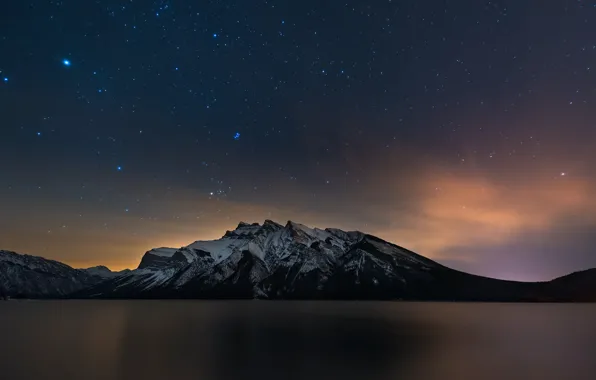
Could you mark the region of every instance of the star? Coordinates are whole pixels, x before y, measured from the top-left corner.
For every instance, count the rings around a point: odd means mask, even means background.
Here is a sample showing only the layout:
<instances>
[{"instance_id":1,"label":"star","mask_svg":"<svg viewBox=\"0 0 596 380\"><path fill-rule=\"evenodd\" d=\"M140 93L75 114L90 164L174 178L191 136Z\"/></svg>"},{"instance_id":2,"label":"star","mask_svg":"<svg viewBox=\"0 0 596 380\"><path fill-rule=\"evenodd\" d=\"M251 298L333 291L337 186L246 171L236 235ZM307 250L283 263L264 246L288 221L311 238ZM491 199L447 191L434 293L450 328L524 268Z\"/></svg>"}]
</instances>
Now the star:
<instances>
[{"instance_id":1,"label":"star","mask_svg":"<svg viewBox=\"0 0 596 380\"><path fill-rule=\"evenodd\" d=\"M489 9L430 2L423 8L400 7L397 0L379 1L364 9L349 4L339 12L330 12L322 1L302 1L299 9L289 9L271 1L236 12L224 6L206 8L167 0L149 1L81 1L76 11L58 0L45 13L34 7L22 7L20 22L7 25L0 35L0 110L0 151L27 151L30 159L3 166L0 193L8 191L0 210L16 213L26 208L33 194L48 213L16 233L11 242L51 228L55 235L65 223L85 234L91 223L74 224L72 219L45 226L62 216L62 197L82 202L69 202L64 214L76 217L80 208L99 218L158 220L183 212L196 212L205 223L265 216L267 209L281 207L290 219L299 220L321 201L330 215L306 216L322 227L348 225L363 231L371 209L369 198L392 219L391 209L405 208L417 217L404 222L406 230L416 227L418 217L429 225L447 222L445 247L476 231L480 233L477 251L492 241L482 228L451 234L449 220L426 208L455 209L451 219L459 229L457 213L473 210L474 202L486 202L488 208L507 209L508 198L523 197L513 218L522 236L529 217L540 200L553 200L542 211L546 220L557 220L563 212L590 212L590 198L582 197L570 206L564 201L578 189L596 187L596 178L580 163L596 161L596 150L583 149L596 117L594 76L596 40L585 36L585 25L596 20L583 12L596 1L569 1L565 34L548 28L548 21L559 17L560 7L543 7L526 20L533 33L517 35L507 27L524 15L525 9L492 1ZM540 250L516 236L478 256L478 262L509 245L521 250ZM511 267L493 268L487 263L473 268L481 273L511 276L523 272L512 260ZM70 257L62 245L72 244L58 239L49 241L52 258ZM424 35L400 33L407 20L422 20ZM23 49L16 38L35 28L45 31ZM56 170L48 186L42 166L63 168L64 162L77 163L73 170ZM550 268L532 268L536 277L561 275L553 258ZM369 222L370 231L394 235L399 221L389 227ZM117 240L143 226L124 223L122 233L114 232ZM596 266L596 257L587 257L578 269ZM167 227L155 238L166 243L172 234ZM346 202L363 212L362 219L345 209ZM46 242L36 241L31 253L42 253ZM86 251L102 264L101 248ZM512 43L507 48L491 42L504 38ZM543 222L544 236L557 226ZM422 230L407 237L424 241ZM70 25L73 33L61 33L60 25ZM459 22L441 23L447 8L448 18ZM13 231L0 231L0 243ZM278 186L293 193L288 201ZM545 34L550 36L547 50L542 45ZM125 174L120 160L132 165ZM461 199L470 203L470 209L462 209ZM264 9L270 23L262 26ZM413 152L423 158L408 162ZM108 233L100 244L111 245ZM181 213L179 223L193 215ZM475 192L486 182L486 193ZM145 202L155 214L146 214ZM135 260L117 265L138 265ZM133 212L125 203L139 206ZM129 260L133 252L117 259ZM559 78L544 73L560 72ZM492 220L495 229L504 227ZM475 33L466 33L473 24Z\"/></svg>"}]
</instances>

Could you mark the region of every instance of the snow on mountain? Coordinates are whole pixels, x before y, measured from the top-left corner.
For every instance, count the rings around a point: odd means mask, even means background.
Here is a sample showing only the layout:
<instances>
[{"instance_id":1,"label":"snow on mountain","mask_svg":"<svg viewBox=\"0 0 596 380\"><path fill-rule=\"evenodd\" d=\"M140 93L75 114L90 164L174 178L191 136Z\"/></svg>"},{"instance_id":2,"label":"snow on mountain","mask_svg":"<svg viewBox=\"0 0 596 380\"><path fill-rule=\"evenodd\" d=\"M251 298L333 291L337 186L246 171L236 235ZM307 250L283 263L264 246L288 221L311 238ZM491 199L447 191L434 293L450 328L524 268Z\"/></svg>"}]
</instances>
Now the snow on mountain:
<instances>
[{"instance_id":1,"label":"snow on mountain","mask_svg":"<svg viewBox=\"0 0 596 380\"><path fill-rule=\"evenodd\" d=\"M174 262L189 262L192 260L185 255L181 254L177 254L179 250L174 248L157 248L146 252L141 261L137 269L149 269L147 268L157 269L171 267Z\"/></svg>"},{"instance_id":2,"label":"snow on mountain","mask_svg":"<svg viewBox=\"0 0 596 380\"><path fill-rule=\"evenodd\" d=\"M290 221L283 225L267 220L263 224L242 222L232 231L227 231L221 239L206 241L197 241L181 248L159 248L148 251L143 257L138 269L99 285L91 293L100 296L140 296L223 297L238 295L272 298L302 296L309 292L325 293L327 284L334 284L333 278L340 276L356 283L373 271L378 285L384 281L389 287L404 279L398 273L400 268L421 273L438 264L406 250L360 232L348 232L337 229L326 229L312 228Z\"/></svg>"},{"instance_id":3,"label":"snow on mountain","mask_svg":"<svg viewBox=\"0 0 596 380\"><path fill-rule=\"evenodd\" d=\"M186 247L188 250L208 252L214 260L218 263L228 258L229 256L240 248L247 245L249 241L244 239L244 235L240 238L234 237L225 237L219 240L207 241L198 241Z\"/></svg>"},{"instance_id":4,"label":"snow on mountain","mask_svg":"<svg viewBox=\"0 0 596 380\"><path fill-rule=\"evenodd\" d=\"M170 258L171 257L175 254L177 250L173 248L167 248L161 247L163 248L156 248L149 251L150 254L162 257L166 257Z\"/></svg>"},{"instance_id":5,"label":"snow on mountain","mask_svg":"<svg viewBox=\"0 0 596 380\"><path fill-rule=\"evenodd\" d=\"M582 272L544 283L523 283L491 279L452 270L406 249L361 232L313 228L290 221L283 225L267 220L262 225L257 223L240 223L233 231L227 231L220 240L198 241L181 248L156 248L145 253L137 269L114 272L103 266L79 270L52 260L0 250L0 293L13 297L58 298L67 296L73 298L196 298L327 299L398 299L421 300L511 301L596 300L596 279L594 270Z\"/></svg>"},{"instance_id":6,"label":"snow on mountain","mask_svg":"<svg viewBox=\"0 0 596 380\"><path fill-rule=\"evenodd\" d=\"M68 270L72 268L62 263L56 261L50 260L40 257L35 256L18 254L10 251L0 250L0 262L13 264L14 265L18 265L33 270L47 271L56 270Z\"/></svg>"},{"instance_id":7,"label":"snow on mountain","mask_svg":"<svg viewBox=\"0 0 596 380\"><path fill-rule=\"evenodd\" d=\"M0 288L2 292L12 297L42 298L47 297L55 298L62 297L102 281L100 277L92 275L83 270L78 270L59 262L35 256L18 254L10 251L0 250Z\"/></svg>"},{"instance_id":8,"label":"snow on mountain","mask_svg":"<svg viewBox=\"0 0 596 380\"><path fill-rule=\"evenodd\" d=\"M112 272L109 268L100 265L100 266L93 267L85 269L81 269L90 275L98 277L102 279L106 279L113 278L120 276L129 272L129 270L125 270L117 272Z\"/></svg>"}]
</instances>

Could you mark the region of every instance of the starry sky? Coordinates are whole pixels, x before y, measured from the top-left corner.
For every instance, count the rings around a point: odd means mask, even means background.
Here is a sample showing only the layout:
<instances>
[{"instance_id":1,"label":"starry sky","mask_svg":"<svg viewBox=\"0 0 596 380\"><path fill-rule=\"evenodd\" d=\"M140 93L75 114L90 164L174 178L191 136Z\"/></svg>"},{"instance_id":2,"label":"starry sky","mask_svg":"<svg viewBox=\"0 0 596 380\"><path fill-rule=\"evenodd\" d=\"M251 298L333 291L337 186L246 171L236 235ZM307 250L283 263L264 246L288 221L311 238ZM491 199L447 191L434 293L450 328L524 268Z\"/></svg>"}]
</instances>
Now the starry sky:
<instances>
[{"instance_id":1,"label":"starry sky","mask_svg":"<svg viewBox=\"0 0 596 380\"><path fill-rule=\"evenodd\" d=\"M427 0L330 1L220 0L118 0L6 1L0 13L0 248L57 259L77 268L103 264L115 269L136 267L145 251L158 246L180 247L197 240L218 238L241 221L290 220L321 228L334 227L371 233L455 268L482 275L519 280L541 280L596 266L596 1L571 0Z\"/></svg>"}]
</instances>

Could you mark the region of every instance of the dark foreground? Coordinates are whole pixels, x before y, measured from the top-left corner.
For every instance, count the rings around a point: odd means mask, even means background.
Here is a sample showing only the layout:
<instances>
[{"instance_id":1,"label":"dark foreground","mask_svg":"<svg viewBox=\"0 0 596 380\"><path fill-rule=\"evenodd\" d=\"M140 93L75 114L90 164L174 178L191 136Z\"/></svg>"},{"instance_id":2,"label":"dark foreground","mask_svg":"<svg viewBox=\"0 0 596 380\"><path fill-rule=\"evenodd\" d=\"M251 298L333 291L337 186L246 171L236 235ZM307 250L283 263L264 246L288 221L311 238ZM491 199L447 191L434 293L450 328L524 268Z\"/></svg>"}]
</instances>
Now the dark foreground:
<instances>
[{"instance_id":1,"label":"dark foreground","mask_svg":"<svg viewBox=\"0 0 596 380\"><path fill-rule=\"evenodd\" d=\"M192 301L12 301L0 303L0 323L2 334L0 348L0 378L5 379L236 379L489 379L596 379L596 304L505 304L455 303Z\"/></svg>"}]
</instances>

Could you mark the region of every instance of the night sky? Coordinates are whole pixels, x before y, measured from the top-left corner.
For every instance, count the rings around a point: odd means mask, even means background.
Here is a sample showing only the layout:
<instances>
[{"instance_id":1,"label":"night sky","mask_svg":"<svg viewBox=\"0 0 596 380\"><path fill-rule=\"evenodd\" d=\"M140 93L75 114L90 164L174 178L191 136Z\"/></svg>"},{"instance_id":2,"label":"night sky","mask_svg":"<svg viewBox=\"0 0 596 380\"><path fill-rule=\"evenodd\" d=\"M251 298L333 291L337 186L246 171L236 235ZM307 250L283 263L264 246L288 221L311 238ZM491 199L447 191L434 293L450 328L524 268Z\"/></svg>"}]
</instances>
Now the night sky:
<instances>
[{"instance_id":1,"label":"night sky","mask_svg":"<svg viewBox=\"0 0 596 380\"><path fill-rule=\"evenodd\" d=\"M334 227L371 233L455 268L493 277L523 280L541 280L596 266L596 2L575 0L323 1L254 1L34 0L3 2L0 14L0 248L57 259L78 268L104 264L114 269L137 266L144 252L158 246L179 247L200 239L218 238L241 221L291 220L312 226Z\"/></svg>"}]
</instances>

